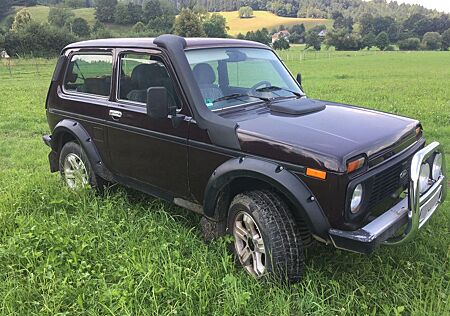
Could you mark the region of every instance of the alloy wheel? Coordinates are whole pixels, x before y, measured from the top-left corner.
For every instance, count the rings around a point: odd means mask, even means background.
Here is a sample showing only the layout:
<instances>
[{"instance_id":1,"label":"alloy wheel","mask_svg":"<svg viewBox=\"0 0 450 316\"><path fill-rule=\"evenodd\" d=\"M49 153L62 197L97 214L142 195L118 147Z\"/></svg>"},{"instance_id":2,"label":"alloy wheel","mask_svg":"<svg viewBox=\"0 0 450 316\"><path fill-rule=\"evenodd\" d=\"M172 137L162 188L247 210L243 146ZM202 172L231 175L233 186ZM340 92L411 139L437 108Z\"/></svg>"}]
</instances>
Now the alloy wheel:
<instances>
[{"instance_id":1,"label":"alloy wheel","mask_svg":"<svg viewBox=\"0 0 450 316\"><path fill-rule=\"evenodd\" d=\"M240 262L249 273L257 277L262 276L266 271L266 251L263 238L259 228L254 219L247 213L243 211L240 211L235 218L233 229L233 234L235 238L235 248Z\"/></svg>"},{"instance_id":2,"label":"alloy wheel","mask_svg":"<svg viewBox=\"0 0 450 316\"><path fill-rule=\"evenodd\" d=\"M80 188L85 186L89 184L89 178L88 173L86 167L84 163L80 157L74 153L69 153L65 158L63 164L63 177L65 181L69 188L74 189Z\"/></svg>"}]
</instances>

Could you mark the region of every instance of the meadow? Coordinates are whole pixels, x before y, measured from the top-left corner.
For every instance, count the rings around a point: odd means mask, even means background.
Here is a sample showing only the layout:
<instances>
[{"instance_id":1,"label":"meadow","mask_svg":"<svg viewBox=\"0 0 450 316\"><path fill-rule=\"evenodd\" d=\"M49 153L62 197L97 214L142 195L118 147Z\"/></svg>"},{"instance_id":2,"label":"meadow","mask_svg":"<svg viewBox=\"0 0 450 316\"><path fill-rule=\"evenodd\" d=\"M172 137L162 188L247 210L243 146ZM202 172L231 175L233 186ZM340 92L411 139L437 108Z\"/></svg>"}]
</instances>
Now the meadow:
<instances>
[{"instance_id":1,"label":"meadow","mask_svg":"<svg viewBox=\"0 0 450 316\"><path fill-rule=\"evenodd\" d=\"M4 315L262 315L450 315L450 204L448 200L412 243L396 248L381 248L369 256L354 254L318 244L308 250L306 271L302 283L290 286L267 281L259 282L234 265L222 239L207 246L202 240L198 224L200 216L136 192L117 187L100 197L85 191L72 192L64 188L57 174L50 174L47 159L48 149L40 139L48 130L44 107L47 90L56 60L15 60L10 73L6 65L0 64L0 313ZM293 73L302 72L305 92L311 97L350 103L420 119L424 126L425 137L441 141L450 157L450 52L416 52L332 53L322 56L311 54L307 58L286 60L286 64Z\"/></svg>"}]
</instances>

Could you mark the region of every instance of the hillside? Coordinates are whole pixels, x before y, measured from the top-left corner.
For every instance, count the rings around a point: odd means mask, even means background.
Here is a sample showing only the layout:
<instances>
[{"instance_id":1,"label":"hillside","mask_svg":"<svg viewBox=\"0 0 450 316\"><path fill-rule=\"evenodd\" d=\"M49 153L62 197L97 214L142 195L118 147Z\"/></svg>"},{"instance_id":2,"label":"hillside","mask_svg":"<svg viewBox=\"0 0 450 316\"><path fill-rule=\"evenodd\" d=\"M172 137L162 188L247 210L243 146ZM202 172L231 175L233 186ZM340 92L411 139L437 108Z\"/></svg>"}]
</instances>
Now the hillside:
<instances>
[{"instance_id":1,"label":"hillside","mask_svg":"<svg viewBox=\"0 0 450 316\"><path fill-rule=\"evenodd\" d=\"M270 12L262 11L254 11L254 17L247 19L240 19L237 11L232 11L230 12L218 12L226 18L229 29L228 33L233 36L237 35L239 33L245 33L249 31L253 31L266 27L270 32L273 28L277 28L281 25L289 26L303 23L307 29L319 24L324 24L331 28L332 20L324 19L296 18L280 17ZM36 6L27 8L31 15L33 20L40 22L46 22L48 17L49 7L47 6ZM95 22L95 8L80 8L72 10L76 17L80 17L86 19L92 26ZM118 34L126 32L130 27L112 24L107 26L112 32ZM14 7L14 12L16 12L23 7ZM0 22L0 26L4 24L4 20Z\"/></svg>"},{"instance_id":2,"label":"hillside","mask_svg":"<svg viewBox=\"0 0 450 316\"><path fill-rule=\"evenodd\" d=\"M332 20L324 19L300 18L281 17L266 11L254 11L254 17L247 19L243 19L239 18L238 11L232 11L228 12L218 12L226 18L228 27L230 28L229 33L231 35L236 35L239 33L245 33L248 31L253 31L266 27L270 32L273 28L277 28L281 25L290 26L303 23L307 29L311 28L319 24L324 24L330 28L332 24Z\"/></svg>"}]
</instances>

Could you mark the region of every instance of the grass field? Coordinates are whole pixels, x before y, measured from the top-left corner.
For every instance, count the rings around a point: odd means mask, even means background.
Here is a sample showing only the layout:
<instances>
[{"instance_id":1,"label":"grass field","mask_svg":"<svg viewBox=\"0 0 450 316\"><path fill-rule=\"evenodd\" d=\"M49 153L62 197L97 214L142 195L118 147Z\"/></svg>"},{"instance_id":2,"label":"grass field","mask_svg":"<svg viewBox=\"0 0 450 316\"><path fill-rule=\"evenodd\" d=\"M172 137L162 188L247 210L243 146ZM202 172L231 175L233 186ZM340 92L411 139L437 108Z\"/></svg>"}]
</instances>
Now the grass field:
<instances>
[{"instance_id":1,"label":"grass field","mask_svg":"<svg viewBox=\"0 0 450 316\"><path fill-rule=\"evenodd\" d=\"M0 66L0 314L19 315L147 315L151 314L182 315L450 315L450 204L448 200L411 244L396 248L382 248L368 257L318 245L309 250L304 280L299 285L289 286L256 281L234 266L221 241L208 246L202 242L198 226L199 216L141 194L119 188L103 197L95 196L87 192L70 192L63 187L57 175L49 173L47 158L48 150L41 140L41 135L48 132L44 108L46 94L55 60L15 61L11 77L5 65ZM418 118L423 122L426 138L442 141L450 157L450 52L384 52L370 55L338 54L323 58L307 58L302 61L288 61L287 65L294 73L302 71L306 92L312 97L351 103Z\"/></svg>"},{"instance_id":2,"label":"grass field","mask_svg":"<svg viewBox=\"0 0 450 316\"><path fill-rule=\"evenodd\" d=\"M230 12L219 12L227 19L227 25L229 28L229 35L236 35L239 33L245 34L249 31L255 31L259 29L266 28L270 31L275 28L277 28L281 25L287 26L291 26L295 24L304 24L307 30L308 29L320 24L324 24L328 27L331 27L331 20L323 19L294 18L285 17L281 17L266 11L254 11L254 15L252 18L244 19L239 18L238 11L232 11Z\"/></svg>"}]
</instances>

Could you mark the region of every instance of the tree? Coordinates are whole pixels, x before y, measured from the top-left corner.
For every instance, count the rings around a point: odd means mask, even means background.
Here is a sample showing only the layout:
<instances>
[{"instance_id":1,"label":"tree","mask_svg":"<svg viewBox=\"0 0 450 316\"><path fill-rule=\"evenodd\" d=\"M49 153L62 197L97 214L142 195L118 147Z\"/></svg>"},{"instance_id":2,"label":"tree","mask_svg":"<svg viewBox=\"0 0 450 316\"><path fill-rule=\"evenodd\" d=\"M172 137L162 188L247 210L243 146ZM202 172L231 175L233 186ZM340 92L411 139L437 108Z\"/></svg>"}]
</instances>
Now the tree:
<instances>
[{"instance_id":1,"label":"tree","mask_svg":"<svg viewBox=\"0 0 450 316\"><path fill-rule=\"evenodd\" d=\"M369 33L363 36L361 44L362 48L366 48L365 47L369 50L372 47L376 45L376 39L375 35L371 32L369 32Z\"/></svg>"},{"instance_id":2,"label":"tree","mask_svg":"<svg viewBox=\"0 0 450 316\"><path fill-rule=\"evenodd\" d=\"M429 32L425 33L422 39L422 44L423 48L430 50L438 50L441 48L442 44L442 38L440 34L436 32Z\"/></svg>"},{"instance_id":3,"label":"tree","mask_svg":"<svg viewBox=\"0 0 450 316\"><path fill-rule=\"evenodd\" d=\"M442 35L442 49L447 51L450 46L450 28L443 32Z\"/></svg>"},{"instance_id":4,"label":"tree","mask_svg":"<svg viewBox=\"0 0 450 316\"><path fill-rule=\"evenodd\" d=\"M145 0L142 7L142 11L143 21L148 23L149 22L162 15L163 11L161 7L161 4L159 0Z\"/></svg>"},{"instance_id":5,"label":"tree","mask_svg":"<svg viewBox=\"0 0 450 316\"><path fill-rule=\"evenodd\" d=\"M305 29L304 24L295 24L297 25L293 25L290 30L289 42L292 43L303 43L304 41L305 33Z\"/></svg>"},{"instance_id":6,"label":"tree","mask_svg":"<svg viewBox=\"0 0 450 316\"><path fill-rule=\"evenodd\" d=\"M317 32L311 29L310 30L306 32L305 41L306 45L306 49L310 47L312 47L316 50L320 50L321 48L321 39Z\"/></svg>"},{"instance_id":7,"label":"tree","mask_svg":"<svg viewBox=\"0 0 450 316\"><path fill-rule=\"evenodd\" d=\"M12 1L10 0L1 0L0 3L0 18L7 15L8 14L10 10L12 5Z\"/></svg>"},{"instance_id":8,"label":"tree","mask_svg":"<svg viewBox=\"0 0 450 316\"><path fill-rule=\"evenodd\" d=\"M246 40L253 41L261 43L268 45L271 41L271 37L269 34L268 30L266 28L262 28L264 29L258 30L255 32L251 31L246 33L245 37L243 38Z\"/></svg>"},{"instance_id":9,"label":"tree","mask_svg":"<svg viewBox=\"0 0 450 316\"><path fill-rule=\"evenodd\" d=\"M249 6L241 6L238 11L240 19L241 18L249 18L253 17L253 9Z\"/></svg>"},{"instance_id":10,"label":"tree","mask_svg":"<svg viewBox=\"0 0 450 316\"><path fill-rule=\"evenodd\" d=\"M414 51L419 49L420 47L420 39L418 38L409 38L398 41L398 45L400 50Z\"/></svg>"},{"instance_id":11,"label":"tree","mask_svg":"<svg viewBox=\"0 0 450 316\"><path fill-rule=\"evenodd\" d=\"M64 0L64 4L66 7L75 8L81 8L86 6L86 1L84 0Z\"/></svg>"},{"instance_id":12,"label":"tree","mask_svg":"<svg viewBox=\"0 0 450 316\"><path fill-rule=\"evenodd\" d=\"M71 31L78 36L82 37L86 37L89 36L90 32L90 28L87 21L84 19L80 17L76 18L75 18L71 24Z\"/></svg>"},{"instance_id":13,"label":"tree","mask_svg":"<svg viewBox=\"0 0 450 316\"><path fill-rule=\"evenodd\" d=\"M284 38L281 38L277 40L273 43L273 48L276 50L285 50L290 48L290 45L288 41Z\"/></svg>"},{"instance_id":14,"label":"tree","mask_svg":"<svg viewBox=\"0 0 450 316\"><path fill-rule=\"evenodd\" d=\"M207 37L224 38L228 37L227 36L227 32L228 28L226 25L226 20L222 15L214 13L210 17L203 21L203 28L205 32Z\"/></svg>"},{"instance_id":15,"label":"tree","mask_svg":"<svg viewBox=\"0 0 450 316\"><path fill-rule=\"evenodd\" d=\"M375 46L379 48L380 50L384 50L390 43L388 35L386 32L380 32L375 39Z\"/></svg>"},{"instance_id":16,"label":"tree","mask_svg":"<svg viewBox=\"0 0 450 316\"><path fill-rule=\"evenodd\" d=\"M48 23L57 27L62 27L69 21L73 18L74 18L74 14L71 10L61 7L51 7L49 11L48 18Z\"/></svg>"},{"instance_id":17,"label":"tree","mask_svg":"<svg viewBox=\"0 0 450 316\"><path fill-rule=\"evenodd\" d=\"M131 25L136 23L141 20L141 16L142 6L134 4L133 2L129 2L128 4L121 2L117 4L115 12L114 19L115 23L123 25Z\"/></svg>"},{"instance_id":18,"label":"tree","mask_svg":"<svg viewBox=\"0 0 450 316\"><path fill-rule=\"evenodd\" d=\"M144 23L140 22L138 22L133 26L132 31L135 33L142 33L146 31L146 27L145 27Z\"/></svg>"},{"instance_id":19,"label":"tree","mask_svg":"<svg viewBox=\"0 0 450 316\"><path fill-rule=\"evenodd\" d=\"M31 22L31 16L29 12L26 8L22 8L15 16L14 21L12 25L12 30L14 31L18 31L23 28Z\"/></svg>"},{"instance_id":20,"label":"tree","mask_svg":"<svg viewBox=\"0 0 450 316\"><path fill-rule=\"evenodd\" d=\"M150 10L152 8L160 13L158 15L152 14L149 12L144 13L144 17L143 20L146 21L148 20L147 26L147 30L152 32L152 34L156 35L164 33L171 33L175 22L176 14L175 8L171 4L167 2L163 2L155 1L151 0L151 1L146 2L146 10Z\"/></svg>"},{"instance_id":21,"label":"tree","mask_svg":"<svg viewBox=\"0 0 450 316\"><path fill-rule=\"evenodd\" d=\"M193 10L189 9L182 9L175 21L174 28L174 33L181 36L186 37L199 37L206 36L202 26L199 16Z\"/></svg>"},{"instance_id":22,"label":"tree","mask_svg":"<svg viewBox=\"0 0 450 316\"><path fill-rule=\"evenodd\" d=\"M101 22L113 22L117 3L117 0L96 0L95 2L96 6L95 7L96 11L95 14L97 19Z\"/></svg>"},{"instance_id":23,"label":"tree","mask_svg":"<svg viewBox=\"0 0 450 316\"><path fill-rule=\"evenodd\" d=\"M361 36L356 33L348 33L346 29L341 28L327 33L326 45L330 46L334 46L336 50L342 51L345 50L351 50L349 51L359 50L361 47Z\"/></svg>"}]
</instances>

